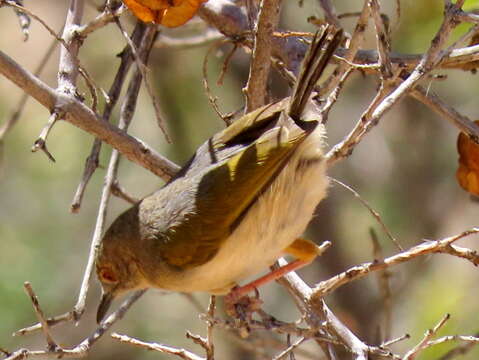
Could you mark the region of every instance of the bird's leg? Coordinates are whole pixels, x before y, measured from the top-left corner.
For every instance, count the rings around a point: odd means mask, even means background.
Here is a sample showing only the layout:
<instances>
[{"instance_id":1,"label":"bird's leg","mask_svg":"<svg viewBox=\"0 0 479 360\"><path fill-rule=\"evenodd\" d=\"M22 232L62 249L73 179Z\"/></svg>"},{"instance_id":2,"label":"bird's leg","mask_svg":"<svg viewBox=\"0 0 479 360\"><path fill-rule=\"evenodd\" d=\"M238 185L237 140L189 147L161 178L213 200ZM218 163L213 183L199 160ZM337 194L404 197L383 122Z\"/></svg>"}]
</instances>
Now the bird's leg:
<instances>
[{"instance_id":1,"label":"bird's leg","mask_svg":"<svg viewBox=\"0 0 479 360\"><path fill-rule=\"evenodd\" d=\"M294 256L297 260L292 261L286 265L282 266L259 278L243 286L233 288L225 297L225 302L228 304L233 304L237 302L248 293L267 283L278 279L290 272L297 270L307 265L324 252L326 248L330 246L330 241L326 242L319 246L309 240L298 238L284 250L284 253Z\"/></svg>"}]
</instances>

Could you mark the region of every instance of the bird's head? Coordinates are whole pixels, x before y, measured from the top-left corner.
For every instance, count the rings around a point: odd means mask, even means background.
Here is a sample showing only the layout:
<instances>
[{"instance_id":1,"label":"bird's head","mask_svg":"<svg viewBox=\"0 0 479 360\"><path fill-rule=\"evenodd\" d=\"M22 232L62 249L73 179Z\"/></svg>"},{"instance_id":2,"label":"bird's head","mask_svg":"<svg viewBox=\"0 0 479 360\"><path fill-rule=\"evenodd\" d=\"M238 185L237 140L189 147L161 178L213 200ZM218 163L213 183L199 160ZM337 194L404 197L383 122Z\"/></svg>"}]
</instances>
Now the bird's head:
<instances>
[{"instance_id":1,"label":"bird's head","mask_svg":"<svg viewBox=\"0 0 479 360\"><path fill-rule=\"evenodd\" d=\"M97 275L102 287L102 297L97 312L97 322L99 323L105 316L113 300L119 296L131 290L136 290L148 287L147 283L139 267L139 261L137 257L135 249L138 244L137 240L138 234L136 221L132 221L137 211L133 208L123 214L110 226L103 239L96 260L96 269Z\"/></svg>"}]
</instances>

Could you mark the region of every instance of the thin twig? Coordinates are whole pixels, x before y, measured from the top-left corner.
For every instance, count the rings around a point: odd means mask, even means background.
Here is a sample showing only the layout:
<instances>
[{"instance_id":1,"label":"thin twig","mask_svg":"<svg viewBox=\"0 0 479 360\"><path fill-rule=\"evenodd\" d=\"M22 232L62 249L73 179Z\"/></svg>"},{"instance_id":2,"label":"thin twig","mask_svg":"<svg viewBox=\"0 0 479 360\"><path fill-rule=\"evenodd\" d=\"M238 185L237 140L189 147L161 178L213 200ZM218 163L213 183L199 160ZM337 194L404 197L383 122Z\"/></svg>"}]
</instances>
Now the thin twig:
<instances>
[{"instance_id":1,"label":"thin twig","mask_svg":"<svg viewBox=\"0 0 479 360\"><path fill-rule=\"evenodd\" d=\"M183 38L173 38L163 34L160 35L158 40L155 44L155 48L163 48L186 49L203 46L221 40L225 40L225 36L213 28L209 28L199 35Z\"/></svg>"},{"instance_id":2,"label":"thin twig","mask_svg":"<svg viewBox=\"0 0 479 360\"><path fill-rule=\"evenodd\" d=\"M349 76L354 71L354 67L349 67L339 79L335 88L331 92L328 96L322 109L322 122L324 125L328 121L329 113L333 106L337 102L340 93L343 88L345 83Z\"/></svg>"},{"instance_id":3,"label":"thin twig","mask_svg":"<svg viewBox=\"0 0 479 360\"><path fill-rule=\"evenodd\" d=\"M209 85L208 74L208 60L212 53L222 45L228 43L230 40L219 40L211 45L207 51L204 58L203 63L202 69L203 73L203 85L209 102L213 109L220 118L228 125L232 122L227 115L222 114L217 102L218 98L214 96L211 89Z\"/></svg>"},{"instance_id":4,"label":"thin twig","mask_svg":"<svg viewBox=\"0 0 479 360\"><path fill-rule=\"evenodd\" d=\"M323 297L339 287L344 285L350 282L361 278L374 271L382 270L388 267L408 261L414 258L428 254L439 253L445 252L442 250L448 247L455 242L463 238L474 234L479 233L479 228L473 228L457 235L434 241L426 241L407 250L379 261L375 261L361 264L353 267L344 272L338 274L329 279L320 282L314 287L312 297L318 299Z\"/></svg>"},{"instance_id":5,"label":"thin twig","mask_svg":"<svg viewBox=\"0 0 479 360\"><path fill-rule=\"evenodd\" d=\"M388 237L397 247L401 251L405 250L398 241L392 234L389 229L385 224L382 219L379 213L373 209L367 201L361 197L362 196L358 193L351 187L336 179L331 178L331 180L344 188L352 193L368 210L377 221L380 225L385 233Z\"/></svg>"},{"instance_id":6,"label":"thin twig","mask_svg":"<svg viewBox=\"0 0 479 360\"><path fill-rule=\"evenodd\" d=\"M212 319L214 319L215 312L216 306L216 298L213 294L210 298L210 302L208 308L208 312L201 317L206 320L207 326L207 333L206 338L193 334L187 330L186 337L192 340L196 344L201 346L205 351L207 360L214 360L215 356L214 355L213 330L215 323Z\"/></svg>"},{"instance_id":7,"label":"thin twig","mask_svg":"<svg viewBox=\"0 0 479 360\"><path fill-rule=\"evenodd\" d=\"M147 290L141 290L135 292L126 299L117 310L107 317L97 329L89 336L80 343L71 349L66 349L58 347L54 351L46 350L35 350L21 349L9 355L10 356L2 360L17 360L31 358L51 358L55 359L62 358L82 358L88 356L89 352L94 344L119 320L122 319L125 314L130 308Z\"/></svg>"},{"instance_id":8,"label":"thin twig","mask_svg":"<svg viewBox=\"0 0 479 360\"><path fill-rule=\"evenodd\" d=\"M138 54L137 50L131 40L118 18L115 18L115 21L123 36L130 46L132 51L133 56L142 75L143 79L147 92L150 97L155 113L157 123L164 135L167 142L171 144L171 140L168 133L166 128L166 124L163 118L161 109L157 98L154 94L154 91L150 83L147 72L148 69L144 62L142 62ZM146 26L152 27L156 29L158 27L154 24L150 24Z\"/></svg>"},{"instance_id":9,"label":"thin twig","mask_svg":"<svg viewBox=\"0 0 479 360\"><path fill-rule=\"evenodd\" d=\"M57 79L58 81L58 90L67 95L78 97L78 94L76 84L76 80L79 73L79 67L78 54L82 41L77 35L76 37L74 31L81 23L84 7L84 0L71 0L67 14L63 31L61 36L64 45L60 49L60 56Z\"/></svg>"},{"instance_id":10,"label":"thin twig","mask_svg":"<svg viewBox=\"0 0 479 360\"><path fill-rule=\"evenodd\" d=\"M380 7L378 0L368 0L368 6L369 6L371 15L374 21L376 36L377 45L379 57L380 71L381 81L387 81L391 78L393 74L392 67L390 59L390 41L387 34L386 27L383 20L383 17L381 16Z\"/></svg>"},{"instance_id":11,"label":"thin twig","mask_svg":"<svg viewBox=\"0 0 479 360\"><path fill-rule=\"evenodd\" d=\"M157 351L163 353L174 355L179 357L185 360L207 360L187 350L172 347L161 344L155 343L149 343L138 340L125 335L114 333L111 336L111 337L123 343L126 343L131 345L149 350Z\"/></svg>"},{"instance_id":12,"label":"thin twig","mask_svg":"<svg viewBox=\"0 0 479 360\"><path fill-rule=\"evenodd\" d=\"M111 115L121 93L122 88L133 60L131 47L128 43L120 54L121 61L107 96L108 100L104 108L102 116L102 120L106 122L110 121ZM102 141L95 137L91 151L85 162L84 170L80 182L77 187L74 197L71 204L70 211L76 214L80 209L82 200L87 186L93 174L99 166L99 156L102 145ZM132 43L139 47L146 32L154 31L146 27L142 22L138 21L131 35Z\"/></svg>"},{"instance_id":13,"label":"thin twig","mask_svg":"<svg viewBox=\"0 0 479 360\"><path fill-rule=\"evenodd\" d=\"M466 338L465 343L464 343L457 346L450 350L445 354L438 359L439 360L450 360L460 355L464 355L471 351L476 344L477 346L477 341L468 341ZM463 340L461 335L459 338L451 339L452 340ZM478 339L479 334L476 334L474 338ZM439 340L441 339L436 339Z\"/></svg>"},{"instance_id":14,"label":"thin twig","mask_svg":"<svg viewBox=\"0 0 479 360\"><path fill-rule=\"evenodd\" d=\"M86 297L88 292L90 280L93 273L96 256L101 240L105 224L107 209L111 193L111 189L116 180L120 156L120 154L117 150L113 150L105 179L95 228L90 248L89 256L82 283L78 300L74 307L74 312L78 318L83 314L86 304ZM138 66L130 82L120 114L119 128L125 132L130 124L135 110L142 79L144 75ZM145 37L138 50L139 54L139 59L146 62L150 53L156 35L156 31L145 32Z\"/></svg>"},{"instance_id":15,"label":"thin twig","mask_svg":"<svg viewBox=\"0 0 479 360\"><path fill-rule=\"evenodd\" d=\"M57 348L54 352L47 350L36 350L38 351L22 349L14 353L9 357L3 360L23 359L32 358L79 358L86 357L92 347L118 320L122 319L125 314L129 309L147 290L141 290L135 292L125 300L119 308L104 320L100 326L88 337L72 349Z\"/></svg>"},{"instance_id":16,"label":"thin twig","mask_svg":"<svg viewBox=\"0 0 479 360\"><path fill-rule=\"evenodd\" d=\"M479 126L467 117L461 114L451 106L447 104L431 91L428 91L419 85L408 94L412 97L426 105L432 110L449 121L461 131L467 134L471 139L477 143L479 143Z\"/></svg>"},{"instance_id":17,"label":"thin twig","mask_svg":"<svg viewBox=\"0 0 479 360\"><path fill-rule=\"evenodd\" d=\"M450 318L450 314L446 314L436 325L434 328L427 330L422 340L413 348L407 352L404 356L403 360L412 360L423 350L427 347L427 345L431 340L444 325Z\"/></svg>"},{"instance_id":18,"label":"thin twig","mask_svg":"<svg viewBox=\"0 0 479 360\"><path fill-rule=\"evenodd\" d=\"M211 322L207 321L207 326L206 349L206 356L208 360L214 360L214 349L213 334L214 324ZM216 302L216 296L212 295L210 298L210 302L208 308L208 317L212 318L215 316Z\"/></svg>"},{"instance_id":19,"label":"thin twig","mask_svg":"<svg viewBox=\"0 0 479 360\"><path fill-rule=\"evenodd\" d=\"M199 14L204 21L232 39L241 39L241 44L251 48L253 47L253 43L247 35L249 29L246 15L238 9L231 6L231 0L216 0L213 2L206 2L199 11ZM273 41L273 45L272 54L274 58L279 59L288 70L294 73L299 67L299 63L298 59L302 59L307 49L306 45L302 43L302 37L288 37L288 39L282 39L278 36L277 41ZM465 70L470 70L471 66L478 67L472 63L479 60L479 45L461 49L457 49L446 55L443 59L437 66L439 68L453 68ZM400 67L406 70L411 70L415 68L424 56L420 54L410 54L390 53L390 60L394 67ZM378 63L378 53L374 50L360 49L357 52L353 62L359 64L371 64ZM366 14L364 22L358 22L356 28L363 36L367 23L368 17ZM344 57L349 49L339 48L336 53L339 57ZM369 8L365 1L365 7L369 12ZM333 83L329 89L336 87ZM352 39L351 44L356 43ZM353 45L349 48L352 49Z\"/></svg>"},{"instance_id":20,"label":"thin twig","mask_svg":"<svg viewBox=\"0 0 479 360\"><path fill-rule=\"evenodd\" d=\"M45 318L37 297L33 290L32 285L28 282L24 282L24 288L31 301L36 314L39 321L42 326L42 330L45 337L47 343L47 347L49 351L55 351L58 347L52 336L50 332L49 327Z\"/></svg>"},{"instance_id":21,"label":"thin twig","mask_svg":"<svg viewBox=\"0 0 479 360\"><path fill-rule=\"evenodd\" d=\"M398 86L390 93L386 94L388 87L382 86L381 89L383 93L379 92L369 107L367 111L363 114L353 130L349 133L345 139L328 152L326 156L328 160L328 164L331 165L339 159L349 156L352 152L354 148L361 140L379 121L382 116L407 93L416 86L418 82L440 63L449 52L441 50L453 29L459 24L454 21L455 12L460 4L455 4L445 5L445 15L443 21L432 42L430 47L412 73Z\"/></svg>"},{"instance_id":22,"label":"thin twig","mask_svg":"<svg viewBox=\"0 0 479 360\"><path fill-rule=\"evenodd\" d=\"M73 311L70 311L70 312L46 319L46 322L49 327L52 327L58 324L66 322L71 321L74 319ZM22 328L16 331L11 335L15 336L20 336L28 334L32 332L35 332L42 329L42 323L38 323L24 328Z\"/></svg>"},{"instance_id":23,"label":"thin twig","mask_svg":"<svg viewBox=\"0 0 479 360\"><path fill-rule=\"evenodd\" d=\"M115 21L115 18L119 17L127 8L123 5L122 5L115 9L111 9L109 6L105 6L104 10L94 19L88 23L78 26L75 30L76 35L82 38L84 38L95 31Z\"/></svg>"},{"instance_id":24,"label":"thin twig","mask_svg":"<svg viewBox=\"0 0 479 360\"><path fill-rule=\"evenodd\" d=\"M329 93L333 89L339 87L341 81L350 70L357 54L362 43L363 43L368 23L370 11L367 1L364 1L364 5L357 22L352 36L348 44L348 48L345 54L343 54L344 62L340 62L338 68L334 72L331 78L323 85L322 94Z\"/></svg>"},{"instance_id":25,"label":"thin twig","mask_svg":"<svg viewBox=\"0 0 479 360\"><path fill-rule=\"evenodd\" d=\"M306 341L307 339L303 337L300 337L300 338L290 345L284 350L278 354L273 357L272 360L279 360L284 359L287 355L291 353L298 347Z\"/></svg>"},{"instance_id":26,"label":"thin twig","mask_svg":"<svg viewBox=\"0 0 479 360\"><path fill-rule=\"evenodd\" d=\"M124 200L129 203L133 205L139 203L140 199L134 197L127 193L123 187L119 184L118 180L115 180L111 186L111 191L112 195L113 195Z\"/></svg>"},{"instance_id":27,"label":"thin twig","mask_svg":"<svg viewBox=\"0 0 479 360\"><path fill-rule=\"evenodd\" d=\"M47 156L50 161L55 162L55 158L52 155L48 150L46 144L47 138L49 134L57 120L61 119L64 115L62 114L60 110L55 109L50 116L48 121L43 128L39 136L35 142L31 149L32 152L36 152L39 150L43 151Z\"/></svg>"},{"instance_id":28,"label":"thin twig","mask_svg":"<svg viewBox=\"0 0 479 360\"><path fill-rule=\"evenodd\" d=\"M405 334L401 336L400 337L383 342L380 346L383 347L387 347L402 341L408 339L410 339L410 335L409 334Z\"/></svg>"},{"instance_id":29,"label":"thin twig","mask_svg":"<svg viewBox=\"0 0 479 360\"><path fill-rule=\"evenodd\" d=\"M439 251L441 253L449 254L454 256L462 258L471 262L474 266L479 266L479 255L477 251L475 250L469 249L452 244L449 246L444 248Z\"/></svg>"},{"instance_id":30,"label":"thin twig","mask_svg":"<svg viewBox=\"0 0 479 360\"><path fill-rule=\"evenodd\" d=\"M377 273L377 281L380 292L383 305L384 323L384 331L383 338L388 339L391 337L392 327L392 318L393 300L390 282L391 273L387 268ZM379 241L376 233L372 227L370 230L371 239L373 244L373 253L374 259L382 260L384 257L381 245Z\"/></svg>"}]
</instances>

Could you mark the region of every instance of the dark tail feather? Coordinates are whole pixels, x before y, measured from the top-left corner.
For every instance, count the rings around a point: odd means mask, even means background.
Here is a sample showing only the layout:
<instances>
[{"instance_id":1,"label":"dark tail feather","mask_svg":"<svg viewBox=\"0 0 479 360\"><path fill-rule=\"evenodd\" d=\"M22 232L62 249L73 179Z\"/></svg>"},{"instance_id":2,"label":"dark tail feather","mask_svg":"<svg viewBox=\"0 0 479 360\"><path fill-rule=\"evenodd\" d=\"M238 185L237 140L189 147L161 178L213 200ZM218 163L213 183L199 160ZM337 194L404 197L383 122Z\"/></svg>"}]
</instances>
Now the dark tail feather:
<instances>
[{"instance_id":1,"label":"dark tail feather","mask_svg":"<svg viewBox=\"0 0 479 360\"><path fill-rule=\"evenodd\" d=\"M337 48L342 40L342 30L333 28L332 26L325 26L321 32L316 32L311 44L303 60L300 72L294 88L289 107L288 113L291 118L296 121L301 120L301 116L312 92L316 84Z\"/></svg>"}]
</instances>

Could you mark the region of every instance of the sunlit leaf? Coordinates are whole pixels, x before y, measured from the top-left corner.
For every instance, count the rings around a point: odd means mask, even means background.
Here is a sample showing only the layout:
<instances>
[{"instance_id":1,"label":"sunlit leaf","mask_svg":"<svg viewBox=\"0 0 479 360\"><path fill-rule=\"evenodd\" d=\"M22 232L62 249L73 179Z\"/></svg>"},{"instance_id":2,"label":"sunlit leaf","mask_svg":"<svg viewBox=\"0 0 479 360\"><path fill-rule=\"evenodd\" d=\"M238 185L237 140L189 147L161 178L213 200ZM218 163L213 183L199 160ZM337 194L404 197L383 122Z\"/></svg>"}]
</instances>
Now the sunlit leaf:
<instances>
[{"instance_id":1,"label":"sunlit leaf","mask_svg":"<svg viewBox=\"0 0 479 360\"><path fill-rule=\"evenodd\" d=\"M457 180L461 187L472 194L479 196L479 145L473 141L464 133L460 133L457 142L457 147L459 155L459 167L456 173ZM479 119L474 123L479 124Z\"/></svg>"},{"instance_id":2,"label":"sunlit leaf","mask_svg":"<svg viewBox=\"0 0 479 360\"><path fill-rule=\"evenodd\" d=\"M175 27L183 25L193 17L197 12L202 3L208 0L123 0L125 4L136 17L145 22L152 22L169 27Z\"/></svg>"}]
</instances>

